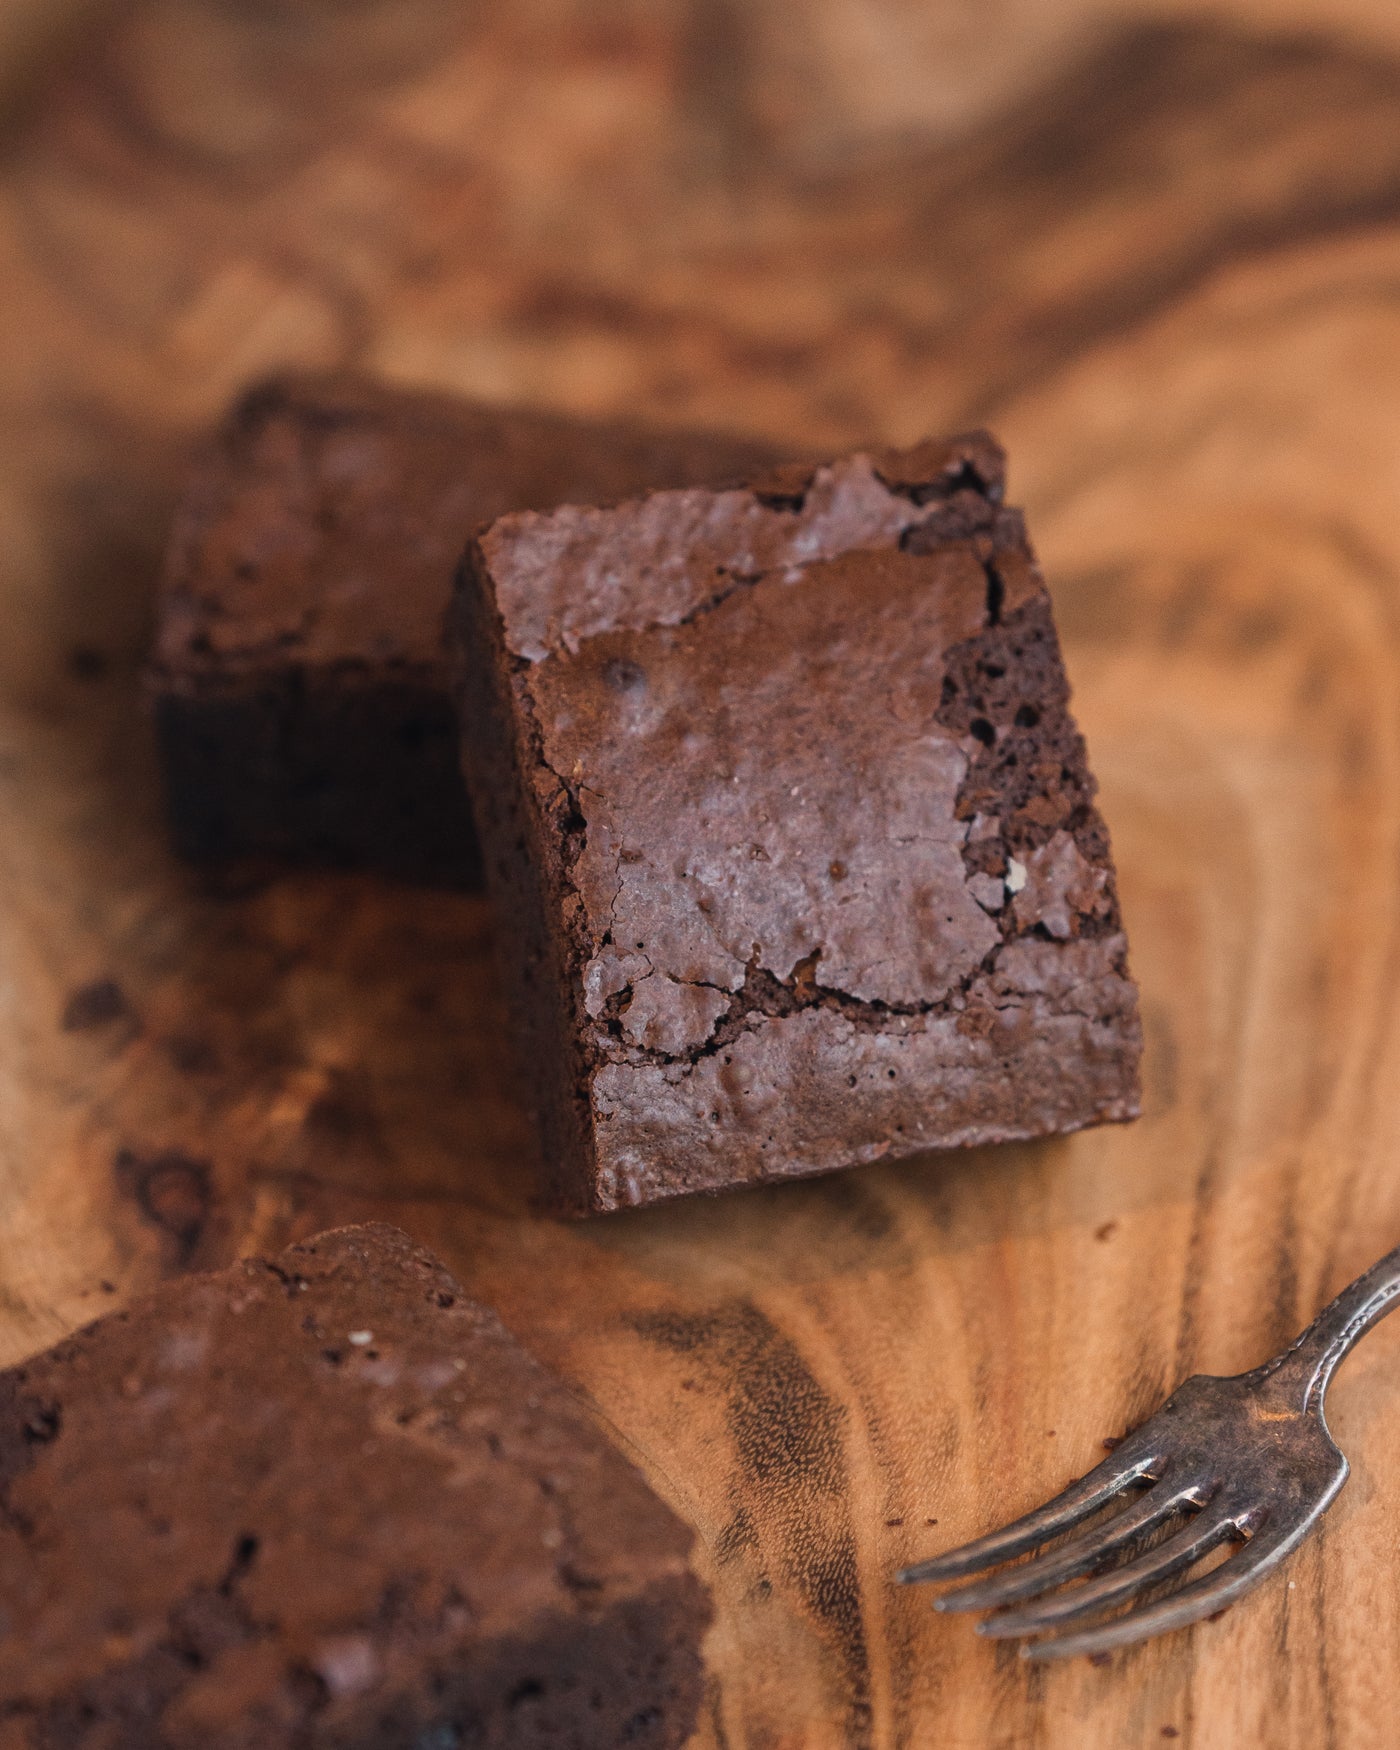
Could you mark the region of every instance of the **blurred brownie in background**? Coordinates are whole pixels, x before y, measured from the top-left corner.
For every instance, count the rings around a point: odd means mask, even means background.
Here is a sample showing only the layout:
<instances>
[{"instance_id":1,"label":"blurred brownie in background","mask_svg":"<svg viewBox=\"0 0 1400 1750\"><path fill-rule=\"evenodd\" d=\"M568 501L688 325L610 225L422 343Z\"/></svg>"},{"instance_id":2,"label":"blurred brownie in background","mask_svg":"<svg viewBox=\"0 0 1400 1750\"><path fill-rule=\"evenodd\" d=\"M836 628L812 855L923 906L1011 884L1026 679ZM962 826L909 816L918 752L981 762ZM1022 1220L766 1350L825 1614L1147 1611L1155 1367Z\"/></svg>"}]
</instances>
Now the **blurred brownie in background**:
<instances>
[{"instance_id":1,"label":"blurred brownie in background","mask_svg":"<svg viewBox=\"0 0 1400 1750\"><path fill-rule=\"evenodd\" d=\"M773 460L769 448L743 439L585 421L402 390L359 379L306 377L272 381L245 396L200 460L175 521L158 607L158 631L150 676L170 819L177 849L192 861L215 864L245 857L369 867L410 879L470 887L480 880L479 856L462 778L442 636L454 569L474 528L510 510L613 501L649 488L727 479Z\"/></svg>"},{"instance_id":2,"label":"blurred brownie in background","mask_svg":"<svg viewBox=\"0 0 1400 1750\"><path fill-rule=\"evenodd\" d=\"M691 1734L703 1689L700 1643L711 1617L709 1594L687 1565L693 1537L603 1433L584 1404L517 1346L490 1311L469 1301L446 1269L397 1230L381 1225L335 1231L269 1259L248 1259L217 1275L184 1277L0 1376L0 1739L8 1750L422 1750L489 1745L498 1750L674 1750Z\"/></svg>"},{"instance_id":3,"label":"blurred brownie in background","mask_svg":"<svg viewBox=\"0 0 1400 1750\"><path fill-rule=\"evenodd\" d=\"M777 471L744 489L659 491L615 507L505 515L472 541L456 604L464 752L540 1115L550 1203L580 1214L952 1146L1045 1135L1137 1114L1140 1030L1107 837L1070 700L1049 601L1018 513L1002 506L1003 454L986 433Z\"/></svg>"}]
</instances>

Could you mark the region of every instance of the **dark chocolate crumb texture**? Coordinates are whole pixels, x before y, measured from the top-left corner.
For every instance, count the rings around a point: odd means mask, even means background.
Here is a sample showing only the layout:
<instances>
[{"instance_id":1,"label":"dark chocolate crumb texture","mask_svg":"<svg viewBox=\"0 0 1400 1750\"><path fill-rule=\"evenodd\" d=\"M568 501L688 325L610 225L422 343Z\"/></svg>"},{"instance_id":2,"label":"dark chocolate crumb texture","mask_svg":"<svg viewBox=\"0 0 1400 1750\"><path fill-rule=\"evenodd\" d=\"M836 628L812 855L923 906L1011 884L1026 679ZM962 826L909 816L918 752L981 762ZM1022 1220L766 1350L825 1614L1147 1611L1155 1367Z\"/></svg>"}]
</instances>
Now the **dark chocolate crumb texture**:
<instances>
[{"instance_id":1,"label":"dark chocolate crumb texture","mask_svg":"<svg viewBox=\"0 0 1400 1750\"><path fill-rule=\"evenodd\" d=\"M274 380L243 398L196 468L169 542L150 680L174 838L180 853L203 864L252 857L367 866L414 879L463 886L479 881L479 857L462 780L442 635L454 569L472 530L506 511L622 498L645 489L737 477L773 459L769 448L744 439L573 419L402 390L347 376Z\"/></svg>"},{"instance_id":2,"label":"dark chocolate crumb texture","mask_svg":"<svg viewBox=\"0 0 1400 1750\"><path fill-rule=\"evenodd\" d=\"M448 1272L396 1230L382 1226L338 1231L269 1259L174 1283L0 1376L0 1746L13 1750L597 1750L680 1746L692 1730L704 1682L698 1644L711 1615L705 1591L686 1566L691 1537L567 1391L523 1352L488 1311L467 1301Z\"/></svg>"},{"instance_id":3,"label":"dark chocolate crumb texture","mask_svg":"<svg viewBox=\"0 0 1400 1750\"><path fill-rule=\"evenodd\" d=\"M1004 456L991 437L976 434L895 453L857 453L825 466L790 467L740 489L661 491L616 507L504 516L474 540L463 569L457 612L464 759L504 926L528 1065L536 1080L550 1203L576 1214L961 1144L1040 1136L1137 1114L1140 1029L1107 838L1070 701L1048 597L1018 512L1002 506Z\"/></svg>"}]
</instances>

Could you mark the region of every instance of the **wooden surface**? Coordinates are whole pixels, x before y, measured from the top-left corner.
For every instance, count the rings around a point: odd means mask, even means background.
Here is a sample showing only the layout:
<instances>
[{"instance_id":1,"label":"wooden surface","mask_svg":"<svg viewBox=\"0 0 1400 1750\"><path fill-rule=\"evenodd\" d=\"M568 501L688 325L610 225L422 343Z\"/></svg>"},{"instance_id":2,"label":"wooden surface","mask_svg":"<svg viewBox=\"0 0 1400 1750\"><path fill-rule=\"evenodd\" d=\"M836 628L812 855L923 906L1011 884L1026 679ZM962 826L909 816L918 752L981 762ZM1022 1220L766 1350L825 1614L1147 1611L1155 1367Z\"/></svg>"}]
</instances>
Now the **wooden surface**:
<instances>
[{"instance_id":1,"label":"wooden surface","mask_svg":"<svg viewBox=\"0 0 1400 1750\"><path fill-rule=\"evenodd\" d=\"M1388 0L1250 5L1148 25L1129 7L1018 0L978 9L890 0L442 3L139 0L38 95L0 170L0 590L0 1362L25 1355L158 1277L364 1216L390 1217L439 1249L534 1349L587 1391L696 1531L718 1604L702 1750L846 1746L1391 1746L1400 1702L1400 1321L1374 1334L1335 1386L1333 1428L1355 1471L1323 1533L1277 1581L1218 1621L1098 1665L1035 1672L888 1584L891 1570L1043 1498L1189 1371L1257 1362L1400 1233L1400 65ZM525 1216L515 1186L523 1122L501 1036L484 903L324 877L202 891L165 853L136 683L153 568L189 434L251 373L284 362L349 364L542 404L726 423L811 445L991 421L1003 435L1048 568L1115 846L1147 1029L1147 1113L1135 1128L918 1163L565 1228Z\"/></svg>"}]
</instances>

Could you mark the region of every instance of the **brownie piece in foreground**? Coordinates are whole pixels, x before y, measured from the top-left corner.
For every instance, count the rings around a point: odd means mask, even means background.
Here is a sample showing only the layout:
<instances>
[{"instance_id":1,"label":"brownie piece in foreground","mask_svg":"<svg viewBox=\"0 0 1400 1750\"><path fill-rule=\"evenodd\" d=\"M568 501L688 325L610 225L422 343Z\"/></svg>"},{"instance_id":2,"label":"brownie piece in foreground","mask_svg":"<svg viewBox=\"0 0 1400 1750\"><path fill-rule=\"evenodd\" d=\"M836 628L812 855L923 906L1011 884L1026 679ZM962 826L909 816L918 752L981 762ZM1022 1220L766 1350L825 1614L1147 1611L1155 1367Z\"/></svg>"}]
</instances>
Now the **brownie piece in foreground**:
<instances>
[{"instance_id":1,"label":"brownie piece in foreground","mask_svg":"<svg viewBox=\"0 0 1400 1750\"><path fill-rule=\"evenodd\" d=\"M0 1743L8 1750L508 1750L680 1746L692 1729L703 1685L699 1643L711 1615L707 1595L685 1563L692 1538L566 1390L518 1347L490 1312L466 1300L450 1274L394 1228L375 1226L341 1231L212 1276L184 1278L0 1376Z\"/></svg>"},{"instance_id":2,"label":"brownie piece in foreground","mask_svg":"<svg viewBox=\"0 0 1400 1750\"><path fill-rule=\"evenodd\" d=\"M826 466L785 469L742 490L658 492L617 507L504 516L471 544L457 599L464 757L516 982L516 1004L537 1089L550 1202L579 1213L958 1145L1037 1136L1137 1114L1140 1031L1107 838L1076 727L1047 594L1017 512L1002 507L1003 454L978 433L897 453L855 454Z\"/></svg>"},{"instance_id":3,"label":"brownie piece in foreground","mask_svg":"<svg viewBox=\"0 0 1400 1750\"><path fill-rule=\"evenodd\" d=\"M218 863L248 856L378 868L393 875L453 885L476 885L481 869L461 772L442 636L454 569L474 528L509 510L618 499L649 488L732 478L772 460L771 450L741 439L651 430L493 407L346 378L292 378L257 388L238 405L197 468L173 528L158 611L157 643L150 674L171 823L178 851L195 862Z\"/></svg>"}]
</instances>

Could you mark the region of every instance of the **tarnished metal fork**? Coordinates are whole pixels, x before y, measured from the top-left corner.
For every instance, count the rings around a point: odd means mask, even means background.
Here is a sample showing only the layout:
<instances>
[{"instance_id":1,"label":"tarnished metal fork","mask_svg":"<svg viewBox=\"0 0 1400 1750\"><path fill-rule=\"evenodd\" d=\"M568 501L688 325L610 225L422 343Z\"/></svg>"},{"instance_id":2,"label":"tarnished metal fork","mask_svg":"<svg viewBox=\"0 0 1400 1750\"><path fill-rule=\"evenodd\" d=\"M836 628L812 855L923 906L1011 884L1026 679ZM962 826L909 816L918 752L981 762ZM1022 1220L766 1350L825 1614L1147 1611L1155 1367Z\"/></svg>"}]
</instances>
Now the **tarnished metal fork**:
<instances>
[{"instance_id":1,"label":"tarnished metal fork","mask_svg":"<svg viewBox=\"0 0 1400 1750\"><path fill-rule=\"evenodd\" d=\"M1345 1483L1350 1468L1325 1426L1324 1397L1334 1370L1356 1341L1400 1301L1399 1246L1336 1297L1286 1352L1249 1372L1231 1377L1197 1375L1186 1380L1157 1412L1116 1446L1108 1458L1039 1509L982 1538L899 1572L901 1583L952 1581L1037 1550L1112 1506L1093 1526L990 1578L956 1588L935 1599L938 1610L991 1610L978 1632L996 1638L1029 1637L1020 1654L1037 1661L1098 1653L1192 1623L1222 1610L1257 1585L1310 1534ZM1230 1542L1240 1547L1209 1571L1147 1601L1140 1596L1175 1580ZM1183 1513L1187 1523L1153 1544L1153 1535Z\"/></svg>"}]
</instances>

